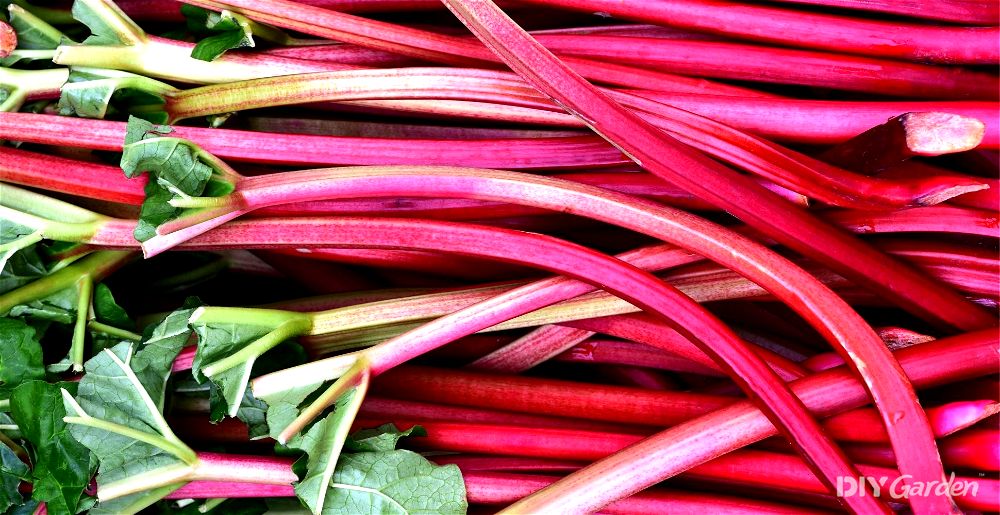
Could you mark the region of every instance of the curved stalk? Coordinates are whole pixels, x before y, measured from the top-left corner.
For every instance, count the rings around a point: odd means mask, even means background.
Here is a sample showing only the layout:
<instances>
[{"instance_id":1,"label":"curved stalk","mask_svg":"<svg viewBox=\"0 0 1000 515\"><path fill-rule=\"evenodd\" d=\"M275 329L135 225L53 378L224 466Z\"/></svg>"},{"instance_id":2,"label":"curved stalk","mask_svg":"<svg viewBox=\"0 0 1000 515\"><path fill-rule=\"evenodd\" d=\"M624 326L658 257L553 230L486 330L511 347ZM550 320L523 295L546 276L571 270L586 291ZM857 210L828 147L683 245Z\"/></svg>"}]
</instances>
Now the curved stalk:
<instances>
[{"instance_id":1,"label":"curved stalk","mask_svg":"<svg viewBox=\"0 0 1000 515\"><path fill-rule=\"evenodd\" d=\"M511 67L535 86L558 101L642 166L705 198L714 200L747 223L854 280L860 279L839 260L832 262L826 254L818 255L815 242L817 233L822 233L829 243L839 240L847 244L843 251L858 257L869 252L873 261L879 252L851 245L842 233L792 210L776 197L745 181L701 155L691 152L669 139L601 93L544 49L490 1L445 0L446 4L467 26ZM887 427L903 473L912 475L913 480L943 481L944 472L930 426L910 384L889 352L880 343L850 352L846 347L838 347L867 384ZM914 297L918 290L950 303L961 303L960 327L977 328L996 326L996 318L972 307L952 291L925 280L919 273L904 270L902 274L888 272L916 288L891 292L879 287L880 294L888 294L925 314L930 311L924 297ZM953 513L958 511L948 495L913 501L917 512ZM806 242L779 225L784 221L812 226L811 242ZM734 202L737 198L753 204L753 208ZM891 381L895 386L876 385L880 381ZM871 368L885 368L876 377ZM762 218L768 210L773 219ZM862 350L870 359L860 356Z\"/></svg>"},{"instance_id":2,"label":"curved stalk","mask_svg":"<svg viewBox=\"0 0 1000 515\"><path fill-rule=\"evenodd\" d=\"M625 497L699 464L777 434L765 417L745 400L659 433L610 457L599 461L508 507L504 513L521 513L595 511L619 498ZM995 348L1000 342L995 330L987 330L930 342L898 351L896 355L914 384L919 387L933 386L992 373L1000 363ZM841 368L812 375L792 383L793 390L815 413L829 415L864 405L868 400L863 387L845 369Z\"/></svg>"}]
</instances>

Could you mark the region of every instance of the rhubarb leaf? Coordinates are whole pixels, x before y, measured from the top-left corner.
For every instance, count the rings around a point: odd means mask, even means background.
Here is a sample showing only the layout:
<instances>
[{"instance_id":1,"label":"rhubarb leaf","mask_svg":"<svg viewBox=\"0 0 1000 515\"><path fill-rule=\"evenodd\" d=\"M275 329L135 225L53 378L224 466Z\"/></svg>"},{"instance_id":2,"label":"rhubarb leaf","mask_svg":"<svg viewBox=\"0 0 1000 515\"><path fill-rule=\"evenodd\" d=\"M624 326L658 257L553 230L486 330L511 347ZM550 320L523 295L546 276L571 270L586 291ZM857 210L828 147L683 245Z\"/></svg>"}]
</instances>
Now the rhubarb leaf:
<instances>
[{"instance_id":1,"label":"rhubarb leaf","mask_svg":"<svg viewBox=\"0 0 1000 515\"><path fill-rule=\"evenodd\" d=\"M8 398L13 389L27 381L44 379L45 371L42 359L42 348L38 340L35 329L20 320L9 318L0 318L0 398Z\"/></svg>"},{"instance_id":2,"label":"rhubarb leaf","mask_svg":"<svg viewBox=\"0 0 1000 515\"><path fill-rule=\"evenodd\" d=\"M145 39L145 33L112 2L99 0L75 0L72 7L72 14L75 19L90 28L91 35L82 42L86 45L124 45L128 46L137 44Z\"/></svg>"},{"instance_id":3,"label":"rhubarb leaf","mask_svg":"<svg viewBox=\"0 0 1000 515\"><path fill-rule=\"evenodd\" d=\"M79 297L79 289L75 285L55 292L44 297L32 300L24 304L14 306L7 315L13 317L26 317L50 321L62 324L70 324L75 321L77 301Z\"/></svg>"},{"instance_id":4,"label":"rhubarb leaf","mask_svg":"<svg viewBox=\"0 0 1000 515\"><path fill-rule=\"evenodd\" d=\"M123 343L111 349L106 349L88 361L75 398L64 391L64 402L71 433L97 456L99 463L97 482L104 499L92 513L113 513L130 512L149 505L184 483L183 476L197 461L196 454L173 433L162 414L163 393L172 362L183 344L176 342L181 338L173 336L153 341L136 352L132 345ZM130 494L133 482L142 486L142 492ZM151 476L166 477L158 482L140 481Z\"/></svg>"},{"instance_id":5,"label":"rhubarb leaf","mask_svg":"<svg viewBox=\"0 0 1000 515\"><path fill-rule=\"evenodd\" d=\"M146 77L122 71L84 68L74 68L70 73L67 81L60 90L59 111L61 115L102 119L111 114L122 112L129 113L159 123L165 122L168 116L162 107L166 104L165 96L175 90L172 86Z\"/></svg>"},{"instance_id":6,"label":"rhubarb leaf","mask_svg":"<svg viewBox=\"0 0 1000 515\"><path fill-rule=\"evenodd\" d=\"M173 128L168 125L158 125L137 117L130 117L126 126L126 133L124 145L129 145L144 139L164 136L173 132ZM134 171L132 175L126 175L129 177L134 177Z\"/></svg>"},{"instance_id":7,"label":"rhubarb leaf","mask_svg":"<svg viewBox=\"0 0 1000 515\"><path fill-rule=\"evenodd\" d=\"M362 429L350 435L345 444L346 449L356 452L384 452L396 450L399 440L405 437L414 436L427 436L426 430L421 426L416 425L404 431L400 431L394 424L388 423L373 429Z\"/></svg>"},{"instance_id":8,"label":"rhubarb leaf","mask_svg":"<svg viewBox=\"0 0 1000 515\"><path fill-rule=\"evenodd\" d=\"M137 356L132 367L141 380L154 403L162 410L165 399L165 385L169 375L162 371L169 371L175 358L190 339L193 332L188 325L188 320L195 309L202 304L196 297L191 297L186 300L181 308L171 313L159 323L146 330L142 350Z\"/></svg>"},{"instance_id":9,"label":"rhubarb leaf","mask_svg":"<svg viewBox=\"0 0 1000 515\"><path fill-rule=\"evenodd\" d=\"M32 50L49 50L57 48L65 37L60 31L28 11L12 3L8 6L9 14L9 22L17 34L17 45L19 49Z\"/></svg>"},{"instance_id":10,"label":"rhubarb leaf","mask_svg":"<svg viewBox=\"0 0 1000 515\"><path fill-rule=\"evenodd\" d=\"M183 139L163 137L146 137L140 140L129 143L124 146L120 165L126 176L132 178L145 171L150 172L163 187L180 194L190 196L201 195L213 173L213 168L201 161L194 145ZM144 124L128 133L133 135L147 126ZM146 134L153 135L147 130Z\"/></svg>"},{"instance_id":11,"label":"rhubarb leaf","mask_svg":"<svg viewBox=\"0 0 1000 515\"><path fill-rule=\"evenodd\" d=\"M253 396L252 391L247 388L236 412L236 417L247 425L249 438L253 440L267 437L269 433L269 428L266 420L267 404ZM222 421L229 413L230 406L215 383L210 381L210 420L213 424Z\"/></svg>"},{"instance_id":12,"label":"rhubarb leaf","mask_svg":"<svg viewBox=\"0 0 1000 515\"><path fill-rule=\"evenodd\" d=\"M6 445L0 444L0 512L6 511L9 507L23 503L23 498L18 490L21 482L30 480L30 472L28 467L16 454L11 448Z\"/></svg>"},{"instance_id":13,"label":"rhubarb leaf","mask_svg":"<svg viewBox=\"0 0 1000 515\"><path fill-rule=\"evenodd\" d=\"M90 481L97 464L89 449L77 441L70 433L63 419L66 414L60 390L76 391L77 384L70 382L52 384L41 381L28 381L17 387L11 397L11 414L23 436L30 444L33 467L31 475L33 485L32 498L37 501L45 502L50 513L75 513L92 502L82 494Z\"/></svg>"},{"instance_id":14,"label":"rhubarb leaf","mask_svg":"<svg viewBox=\"0 0 1000 515\"><path fill-rule=\"evenodd\" d=\"M456 465L438 466L417 453L406 450L395 450L395 444L404 436L420 434L422 429L414 428L400 432L390 423L375 429L358 431L348 439L348 445L375 449L370 452L346 453L341 456L329 487L323 514L355 514L466 513L468 506L464 482L460 471Z\"/></svg>"},{"instance_id":15,"label":"rhubarb leaf","mask_svg":"<svg viewBox=\"0 0 1000 515\"><path fill-rule=\"evenodd\" d=\"M96 320L102 323L115 327L125 329L134 329L135 324L121 306L117 304L111 291L105 284L101 283L96 286L93 296L93 307Z\"/></svg>"},{"instance_id":16,"label":"rhubarb leaf","mask_svg":"<svg viewBox=\"0 0 1000 515\"><path fill-rule=\"evenodd\" d=\"M303 347L294 341L286 341L267 352L256 362L251 373L253 377L303 364L308 361L308 357ZM268 404L263 401L254 397L251 388L246 388L242 402L235 416L248 426L248 431L250 439L257 439L267 437L270 431L267 421ZM213 423L220 421L226 415L229 407L213 382L210 391L210 401Z\"/></svg>"},{"instance_id":17,"label":"rhubarb leaf","mask_svg":"<svg viewBox=\"0 0 1000 515\"><path fill-rule=\"evenodd\" d=\"M144 188L146 197L140 209L139 219L133 233L137 241L143 242L155 236L157 227L163 223L173 218L180 210L170 205L169 201L174 197L172 193L155 181L149 181Z\"/></svg>"},{"instance_id":18,"label":"rhubarb leaf","mask_svg":"<svg viewBox=\"0 0 1000 515\"><path fill-rule=\"evenodd\" d=\"M193 33L208 36L197 43L191 53L191 57L205 61L212 61L227 51L231 49L255 46L251 23L244 17L225 10L220 13L207 10L184 3L181 7L181 13L186 17L188 29Z\"/></svg>"},{"instance_id":19,"label":"rhubarb leaf","mask_svg":"<svg viewBox=\"0 0 1000 515\"><path fill-rule=\"evenodd\" d=\"M16 254L33 247L41 238L41 233L36 229L16 223L8 219L0 218L0 272L5 271L9 262Z\"/></svg>"},{"instance_id":20,"label":"rhubarb leaf","mask_svg":"<svg viewBox=\"0 0 1000 515\"><path fill-rule=\"evenodd\" d=\"M227 406L227 412L232 416L236 415L244 399L253 366L258 356L254 355L231 368L215 373L210 376L205 374L205 367L221 359L232 355L271 331L270 327L236 324L221 324L217 325L195 325L194 328L198 335L198 346L192 369L195 379L202 382L210 378L219 388Z\"/></svg>"},{"instance_id":21,"label":"rhubarb leaf","mask_svg":"<svg viewBox=\"0 0 1000 515\"><path fill-rule=\"evenodd\" d=\"M222 162L196 145L184 139L158 136L156 127L132 117L128 125L134 126L126 129L126 142L124 146L120 166L127 177L132 178L143 172L149 172L150 180L146 188L146 198L135 233L137 239L143 243L157 235L156 229L162 224L178 216L188 218L184 223L195 224L203 221L200 212L213 209L224 211L229 209L223 201L210 208L193 207L183 212L175 205L199 206L195 197L225 197L235 190L235 182L240 177ZM207 218L216 218L217 214Z\"/></svg>"},{"instance_id":22,"label":"rhubarb leaf","mask_svg":"<svg viewBox=\"0 0 1000 515\"><path fill-rule=\"evenodd\" d=\"M270 429L269 437L277 438L282 430L286 427L298 416L300 405L322 387L324 383L316 383L286 389L268 396L260 398L268 405L267 418L267 423Z\"/></svg>"},{"instance_id":23,"label":"rhubarb leaf","mask_svg":"<svg viewBox=\"0 0 1000 515\"><path fill-rule=\"evenodd\" d=\"M288 443L288 447L304 451L308 456L305 475L295 486L295 493L310 509L314 514L329 513L324 507L330 494L329 486L335 472L344 444L364 395L363 389L353 388L337 399L333 407L333 412L314 424L306 432L295 435Z\"/></svg>"},{"instance_id":24,"label":"rhubarb leaf","mask_svg":"<svg viewBox=\"0 0 1000 515\"><path fill-rule=\"evenodd\" d=\"M413 513L464 514L469 509L462 474L456 465L437 466L418 454L408 450L397 450L392 452L368 452L343 455L332 480L323 514L394 514L405 515Z\"/></svg>"},{"instance_id":25,"label":"rhubarb leaf","mask_svg":"<svg viewBox=\"0 0 1000 515\"><path fill-rule=\"evenodd\" d=\"M36 247L32 246L15 252L8 259L0 272L0 294L16 289L46 275L49 271L38 252Z\"/></svg>"},{"instance_id":26,"label":"rhubarb leaf","mask_svg":"<svg viewBox=\"0 0 1000 515\"><path fill-rule=\"evenodd\" d=\"M21 482L30 479L30 472L27 465L18 458L14 451L5 445L0 444L0 512L4 512L12 506L20 506L25 502L19 490L19 486Z\"/></svg>"},{"instance_id":27,"label":"rhubarb leaf","mask_svg":"<svg viewBox=\"0 0 1000 515\"><path fill-rule=\"evenodd\" d=\"M255 323L200 323L197 316L191 322L198 335L198 347L192 368L193 376L200 382L210 379L219 387L227 406L226 412L231 416L238 416L238 411L245 400L245 392L255 364L260 356L288 339L303 333L311 324L310 317L293 313L270 312L269 325L252 325ZM247 310L246 320L257 321L254 310Z\"/></svg>"},{"instance_id":28,"label":"rhubarb leaf","mask_svg":"<svg viewBox=\"0 0 1000 515\"><path fill-rule=\"evenodd\" d=\"M6 511L9 507L23 503L23 498L18 490L19 486L21 482L30 480L30 472L28 466L6 445L0 444L0 512Z\"/></svg>"}]
</instances>

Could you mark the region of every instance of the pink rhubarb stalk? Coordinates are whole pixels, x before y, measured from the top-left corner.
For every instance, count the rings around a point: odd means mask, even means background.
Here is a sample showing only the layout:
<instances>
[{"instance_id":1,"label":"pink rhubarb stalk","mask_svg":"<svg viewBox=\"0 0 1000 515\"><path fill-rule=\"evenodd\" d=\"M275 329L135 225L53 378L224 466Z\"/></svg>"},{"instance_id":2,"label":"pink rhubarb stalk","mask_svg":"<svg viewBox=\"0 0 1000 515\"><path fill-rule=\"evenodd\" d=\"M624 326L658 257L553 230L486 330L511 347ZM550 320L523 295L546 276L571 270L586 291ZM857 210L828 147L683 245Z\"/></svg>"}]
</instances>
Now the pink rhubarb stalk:
<instances>
[{"instance_id":1,"label":"pink rhubarb stalk","mask_svg":"<svg viewBox=\"0 0 1000 515\"><path fill-rule=\"evenodd\" d=\"M774 427L750 403L743 401L662 432L610 457L589 466L546 489L515 503L507 509L508 513L538 512L543 510L564 511L596 511L602 506L726 453L776 434ZM924 387L942 384L993 373L1000 364L1000 356L994 351L1000 340L994 330L986 330L927 343L898 351L896 355L900 363L916 386ZM816 374L794 382L791 387L807 405L819 414L828 415L864 405L868 400L864 387L846 370L842 368Z\"/></svg>"},{"instance_id":2,"label":"pink rhubarb stalk","mask_svg":"<svg viewBox=\"0 0 1000 515\"><path fill-rule=\"evenodd\" d=\"M779 238L783 243L820 260L856 281L858 276L845 268L842 261L831 263L827 254L817 255L815 244L817 233L822 232L831 242L838 241L845 243L843 250L860 258L869 248L852 245L847 238L800 213L793 213L774 196L758 193L753 184L740 184L738 177L703 157L675 144L633 114L625 110L559 61L522 30L490 1L445 0L446 5L482 40L521 76L583 119L602 135L647 169L705 198L714 198L746 222ZM902 471L916 480L942 481L944 473L929 424L906 377L884 347L871 345L852 351L840 348L854 363L855 371L863 377L887 426ZM890 273L896 278L881 277L881 281L903 280L911 286L906 292L878 290L924 314L935 311L914 295L920 290L943 301L962 303L961 318L974 328L996 325L995 318L980 311L975 311L953 293L907 270L902 274ZM948 495L914 500L915 511L958 512ZM793 231L775 226L782 221L800 221L812 226L811 241L807 244L795 237ZM741 208L731 199L753 197L754 209ZM699 170L697 179L677 172L678 169ZM771 220L761 218L769 209L763 207L765 203L774 209ZM706 172L714 175L718 180L706 180ZM876 260L878 252L872 252L870 260ZM876 374L873 368L883 368Z\"/></svg>"},{"instance_id":3,"label":"pink rhubarb stalk","mask_svg":"<svg viewBox=\"0 0 1000 515\"><path fill-rule=\"evenodd\" d=\"M525 0L533 4L608 14L618 19L669 26L732 37L768 42L795 47L804 47L856 54L942 63L988 64L1000 60L1000 49L996 43L999 34L997 27L962 27L861 19L842 15L808 12L782 7L716 0L679 0L646 2L639 6L611 0Z\"/></svg>"}]
</instances>

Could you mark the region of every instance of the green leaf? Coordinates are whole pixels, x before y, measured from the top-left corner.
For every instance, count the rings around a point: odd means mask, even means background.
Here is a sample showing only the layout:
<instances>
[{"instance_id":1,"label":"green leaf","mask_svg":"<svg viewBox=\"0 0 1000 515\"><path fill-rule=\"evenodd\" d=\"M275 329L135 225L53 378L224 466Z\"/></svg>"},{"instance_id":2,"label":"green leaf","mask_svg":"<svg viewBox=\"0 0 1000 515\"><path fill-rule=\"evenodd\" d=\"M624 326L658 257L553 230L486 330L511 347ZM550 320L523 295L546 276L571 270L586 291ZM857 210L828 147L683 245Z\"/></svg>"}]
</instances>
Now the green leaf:
<instances>
[{"instance_id":1,"label":"green leaf","mask_svg":"<svg viewBox=\"0 0 1000 515\"><path fill-rule=\"evenodd\" d=\"M238 324L221 324L217 325L195 325L194 328L198 335L198 346L192 370L194 376L200 383L207 379L203 372L204 366L231 355L270 332L272 328L268 327ZM241 363L237 366L212 376L211 379L219 388L227 406L227 413L234 413L244 400L248 383L255 359L251 359Z\"/></svg>"},{"instance_id":2,"label":"green leaf","mask_svg":"<svg viewBox=\"0 0 1000 515\"><path fill-rule=\"evenodd\" d=\"M97 481L103 495L114 500L97 506L102 513L127 512L147 506L183 484L183 475L197 460L195 453L174 435L162 415L162 396L172 361L182 346L171 337L144 346L136 353L130 344L121 344L112 349L106 349L88 361L75 398L65 393L64 401L71 433L97 456L99 463ZM152 484L148 478L156 474L170 476ZM116 493L137 490L142 492L117 498Z\"/></svg>"},{"instance_id":3,"label":"green leaf","mask_svg":"<svg viewBox=\"0 0 1000 515\"><path fill-rule=\"evenodd\" d=\"M192 325L198 335L198 347L192 369L193 377L200 382L210 378L219 387L227 406L226 412L232 416L237 416L245 397L247 386L256 362L261 355L279 346L286 340L302 334L311 324L310 316L288 312L271 312L269 317L254 318L255 310L245 310L247 314L229 318L245 318L248 322L214 323L207 324L194 319Z\"/></svg>"},{"instance_id":4,"label":"green leaf","mask_svg":"<svg viewBox=\"0 0 1000 515\"><path fill-rule=\"evenodd\" d=\"M96 320L105 324L124 329L135 329L135 324L121 306L117 304L110 289L104 283L96 285L93 297L93 307Z\"/></svg>"},{"instance_id":5,"label":"green leaf","mask_svg":"<svg viewBox=\"0 0 1000 515\"><path fill-rule=\"evenodd\" d=\"M28 381L17 387L11 397L11 414L25 439L30 443L33 451L32 462L33 500L46 502L51 513L76 513L83 498L83 491L89 483L97 464L89 449L81 444L71 435L63 418L66 414L59 389L75 391L77 384L71 382L52 384L41 381Z\"/></svg>"},{"instance_id":6,"label":"green leaf","mask_svg":"<svg viewBox=\"0 0 1000 515\"><path fill-rule=\"evenodd\" d=\"M201 212L215 210L216 214L207 218L214 218L227 209L236 209L232 206L224 207L225 201L217 203L211 208L194 207L188 210L181 210L171 205L171 201L186 201L188 205L198 206L198 202L192 203L192 198L205 196L224 197L233 192L238 175L226 165L194 144L184 139L158 136L156 127L133 117L129 122L130 128L126 128L126 139L120 165L126 177L132 178L143 172L149 172L151 178L146 187L146 196L134 234L137 240L144 242L157 235L156 229L164 223L177 217L186 218L184 223L195 224L206 220L198 217Z\"/></svg>"},{"instance_id":7,"label":"green leaf","mask_svg":"<svg viewBox=\"0 0 1000 515\"><path fill-rule=\"evenodd\" d=\"M187 19L187 25L189 30L196 34L207 34L208 36L197 43L191 54L193 58L205 61L212 61L227 51L231 49L255 46L251 24L246 18L225 10L220 13L210 11L194 6L186 4L181 7L181 12Z\"/></svg>"},{"instance_id":8,"label":"green leaf","mask_svg":"<svg viewBox=\"0 0 1000 515\"><path fill-rule=\"evenodd\" d=\"M72 7L72 13L74 18L88 27L92 34L82 42L86 45L133 45L145 40L145 33L113 3L99 0L75 0Z\"/></svg>"},{"instance_id":9,"label":"green leaf","mask_svg":"<svg viewBox=\"0 0 1000 515\"><path fill-rule=\"evenodd\" d=\"M8 7L10 16L9 20L17 35L17 45L18 49L35 50L48 50L55 49L65 37L60 31L28 11L16 5L12 4Z\"/></svg>"},{"instance_id":10,"label":"green leaf","mask_svg":"<svg viewBox=\"0 0 1000 515\"><path fill-rule=\"evenodd\" d=\"M13 253L8 260L0 273L0 294L16 289L48 274L49 270L37 250L37 246L32 246Z\"/></svg>"},{"instance_id":11,"label":"green leaf","mask_svg":"<svg viewBox=\"0 0 1000 515\"><path fill-rule=\"evenodd\" d=\"M192 313L201 303L197 298L191 297L186 300L182 308L171 313L159 323L146 331L141 350L132 361L132 368L157 406L162 410L165 400L165 386L173 361L189 340L193 332L187 324Z\"/></svg>"},{"instance_id":12,"label":"green leaf","mask_svg":"<svg viewBox=\"0 0 1000 515\"><path fill-rule=\"evenodd\" d=\"M30 480L30 475L28 466L16 455L14 451L5 445L0 444L0 511L6 511L10 506L19 505L24 501L18 489L21 482Z\"/></svg>"},{"instance_id":13,"label":"green leaf","mask_svg":"<svg viewBox=\"0 0 1000 515\"><path fill-rule=\"evenodd\" d=\"M223 32L219 34L205 38L198 42L192 51L191 57L204 61L213 61L228 50L237 48L254 46L250 32L238 29Z\"/></svg>"},{"instance_id":14,"label":"green leaf","mask_svg":"<svg viewBox=\"0 0 1000 515\"><path fill-rule=\"evenodd\" d=\"M102 119L111 114L122 112L130 113L146 118L165 121L167 116L163 108L166 102L165 96L176 90L173 87L150 78L122 71L74 68L70 73L67 81L60 90L59 111L60 115Z\"/></svg>"},{"instance_id":15,"label":"green leaf","mask_svg":"<svg viewBox=\"0 0 1000 515\"><path fill-rule=\"evenodd\" d=\"M330 492L329 487L331 479L334 475L344 444L367 388L366 384L358 388L352 388L338 398L333 407L333 412L312 425L306 432L297 434L288 443L288 447L304 451L308 456L305 474L295 486L296 495L307 505L314 514L325 513L326 502Z\"/></svg>"},{"instance_id":16,"label":"green leaf","mask_svg":"<svg viewBox=\"0 0 1000 515\"><path fill-rule=\"evenodd\" d=\"M438 514L465 514L468 508L464 483L460 470L455 465L437 466L418 454L407 450L396 450L389 452L367 452L343 455L333 477L322 514L327 515L336 515L392 514L407 515L415 513Z\"/></svg>"},{"instance_id":17,"label":"green leaf","mask_svg":"<svg viewBox=\"0 0 1000 515\"><path fill-rule=\"evenodd\" d=\"M18 224L9 220L4 219L0 219L3 223L0 226L0 244L9 244L35 232L36 230L30 227Z\"/></svg>"},{"instance_id":18,"label":"green leaf","mask_svg":"<svg viewBox=\"0 0 1000 515\"><path fill-rule=\"evenodd\" d=\"M126 134L124 144L127 145L149 138L161 137L173 132L172 126L164 125L158 125L137 117L130 117L126 129ZM133 175L126 175L131 178L135 176L134 172Z\"/></svg>"},{"instance_id":19,"label":"green leaf","mask_svg":"<svg viewBox=\"0 0 1000 515\"><path fill-rule=\"evenodd\" d=\"M0 398L8 398L12 390L24 382L44 378L45 372L42 360L42 349L34 328L20 320L8 318L0 318Z\"/></svg>"},{"instance_id":20,"label":"green leaf","mask_svg":"<svg viewBox=\"0 0 1000 515\"><path fill-rule=\"evenodd\" d=\"M311 395L323 386L323 382L309 385L299 386L284 390L262 399L268 406L267 417L267 423L270 429L269 437L277 438L282 429L288 426L298 416L300 405Z\"/></svg>"},{"instance_id":21,"label":"green leaf","mask_svg":"<svg viewBox=\"0 0 1000 515\"><path fill-rule=\"evenodd\" d=\"M392 422L373 429L366 429L360 430L350 435L345 444L346 449L357 452L385 452L395 450L400 439L411 436L427 436L426 430L421 426L414 426L404 431L400 431Z\"/></svg>"},{"instance_id":22,"label":"green leaf","mask_svg":"<svg viewBox=\"0 0 1000 515\"><path fill-rule=\"evenodd\" d=\"M249 437L253 440L269 436L269 428L266 420L267 404L253 396L251 389L246 388L242 400L239 405L236 417L247 425ZM228 415L230 407L217 384L209 381L210 420L213 424L221 421Z\"/></svg>"},{"instance_id":23,"label":"green leaf","mask_svg":"<svg viewBox=\"0 0 1000 515\"><path fill-rule=\"evenodd\" d=\"M27 303L14 306L7 315L13 317L25 317L50 321L62 324L70 324L75 322L77 301L79 297L79 290L76 286L72 286Z\"/></svg>"},{"instance_id":24,"label":"green leaf","mask_svg":"<svg viewBox=\"0 0 1000 515\"><path fill-rule=\"evenodd\" d=\"M157 227L174 217L180 210L169 204L174 195L154 180L150 180L144 188L146 196L140 209L139 219L133 233L137 241L143 242L155 236Z\"/></svg>"},{"instance_id":25,"label":"green leaf","mask_svg":"<svg viewBox=\"0 0 1000 515\"><path fill-rule=\"evenodd\" d=\"M144 171L149 171L161 186L175 193L191 196L200 196L213 173L213 168L200 160L193 144L183 139L160 137L144 139L124 146L122 159L120 165L127 177L131 178Z\"/></svg>"}]
</instances>

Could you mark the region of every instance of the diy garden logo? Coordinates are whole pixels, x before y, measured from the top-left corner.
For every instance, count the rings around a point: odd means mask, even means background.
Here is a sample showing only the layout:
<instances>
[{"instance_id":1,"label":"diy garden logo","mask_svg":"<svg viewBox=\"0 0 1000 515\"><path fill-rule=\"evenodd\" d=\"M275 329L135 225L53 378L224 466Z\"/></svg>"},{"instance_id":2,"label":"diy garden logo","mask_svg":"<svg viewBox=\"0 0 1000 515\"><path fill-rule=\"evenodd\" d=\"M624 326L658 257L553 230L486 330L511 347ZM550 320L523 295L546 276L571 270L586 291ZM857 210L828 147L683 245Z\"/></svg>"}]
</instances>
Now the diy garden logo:
<instances>
[{"instance_id":1,"label":"diy garden logo","mask_svg":"<svg viewBox=\"0 0 1000 515\"><path fill-rule=\"evenodd\" d=\"M869 477L837 477L836 492L838 497L844 497L872 495L877 498L886 495L892 499L905 499L921 496L943 495L948 494L952 496L974 496L978 494L979 484L973 481L957 480L953 472L950 477L943 481L932 481L928 482L912 481L912 476L905 474L895 478L890 482L887 476L877 478Z\"/></svg>"}]
</instances>

